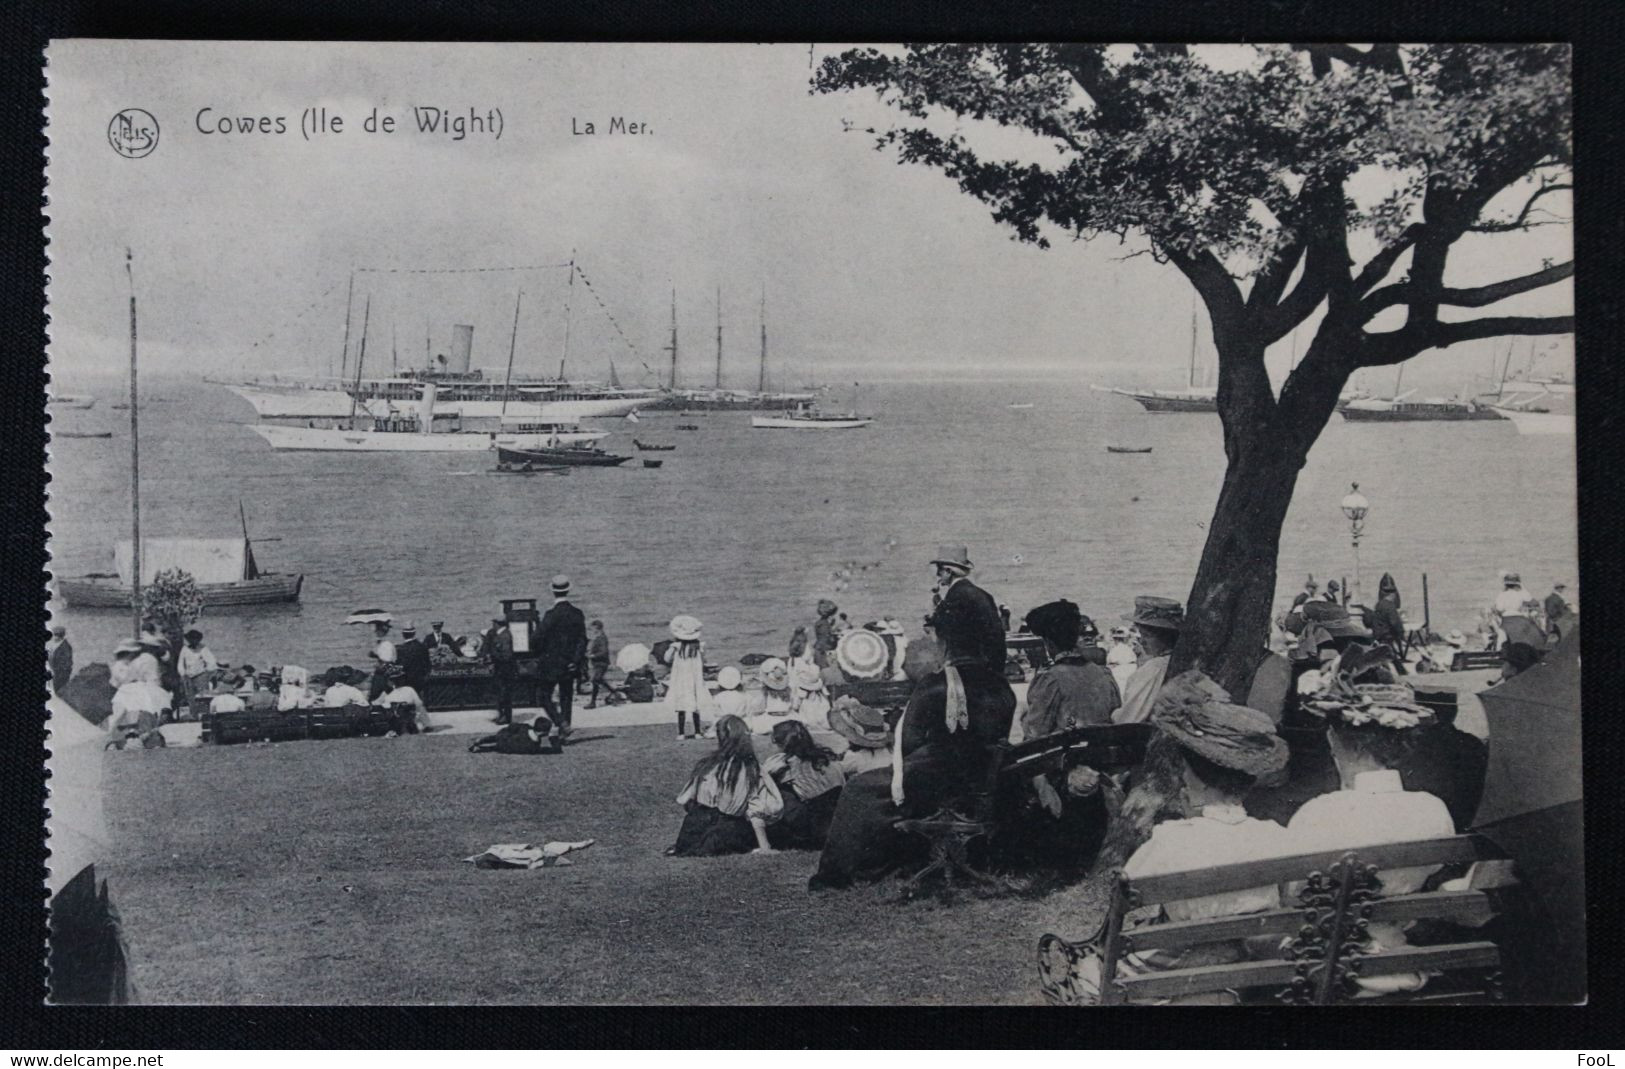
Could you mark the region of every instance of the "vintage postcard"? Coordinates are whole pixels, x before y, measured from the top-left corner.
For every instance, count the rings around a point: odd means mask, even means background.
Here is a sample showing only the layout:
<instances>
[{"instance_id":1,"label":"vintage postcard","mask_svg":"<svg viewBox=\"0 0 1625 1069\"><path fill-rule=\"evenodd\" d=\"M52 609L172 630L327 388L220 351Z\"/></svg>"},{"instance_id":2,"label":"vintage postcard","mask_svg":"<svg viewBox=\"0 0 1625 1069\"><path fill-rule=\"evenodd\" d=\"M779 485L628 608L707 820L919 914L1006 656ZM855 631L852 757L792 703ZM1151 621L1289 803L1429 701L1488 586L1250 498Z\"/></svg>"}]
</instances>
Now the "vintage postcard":
<instances>
[{"instance_id":1,"label":"vintage postcard","mask_svg":"<svg viewBox=\"0 0 1625 1069\"><path fill-rule=\"evenodd\" d=\"M1095 1004L1576 1003L1587 998L1580 767L1570 55L1564 45L851 45L407 44L61 40L48 48L49 553L51 1001L63 1004Z\"/></svg>"}]
</instances>

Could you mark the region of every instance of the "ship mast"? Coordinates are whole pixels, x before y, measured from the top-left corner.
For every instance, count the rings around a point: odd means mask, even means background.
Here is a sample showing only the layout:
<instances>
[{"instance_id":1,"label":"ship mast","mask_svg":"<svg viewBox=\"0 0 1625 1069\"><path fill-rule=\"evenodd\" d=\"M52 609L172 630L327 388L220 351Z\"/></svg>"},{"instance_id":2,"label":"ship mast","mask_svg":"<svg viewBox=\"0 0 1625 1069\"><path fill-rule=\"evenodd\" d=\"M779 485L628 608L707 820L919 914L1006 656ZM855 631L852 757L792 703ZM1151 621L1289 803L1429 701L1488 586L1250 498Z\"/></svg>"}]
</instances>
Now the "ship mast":
<instances>
[{"instance_id":1,"label":"ship mast","mask_svg":"<svg viewBox=\"0 0 1625 1069\"><path fill-rule=\"evenodd\" d=\"M665 349L671 354L670 361L670 370L668 388L675 391L677 386L678 340L675 289L673 289L671 299L671 310L670 343Z\"/></svg>"},{"instance_id":2,"label":"ship mast","mask_svg":"<svg viewBox=\"0 0 1625 1069\"><path fill-rule=\"evenodd\" d=\"M502 401L499 416L499 424L506 415L506 410L511 389L511 381L516 349L517 330L523 293L519 291L516 296L515 316L510 341L510 350L504 382Z\"/></svg>"},{"instance_id":3,"label":"ship mast","mask_svg":"<svg viewBox=\"0 0 1625 1069\"><path fill-rule=\"evenodd\" d=\"M341 351L341 365L339 378L342 382L347 370L347 358L353 308L353 292L355 273L353 269L349 278L343 347Z\"/></svg>"},{"instance_id":4,"label":"ship mast","mask_svg":"<svg viewBox=\"0 0 1625 1069\"><path fill-rule=\"evenodd\" d=\"M142 548L140 530L138 400L137 377L137 308L133 280L133 254L127 247L126 256L126 269L129 282L130 356L129 390L130 394L132 537L132 600L133 636L139 638L141 633L142 613Z\"/></svg>"},{"instance_id":5,"label":"ship mast","mask_svg":"<svg viewBox=\"0 0 1625 1069\"><path fill-rule=\"evenodd\" d=\"M571 331L571 298L575 274L575 264L576 250L572 249L572 258L568 265L569 271L569 278L565 303L565 326L563 350L561 358L558 378L562 381L565 375L565 366L568 356Z\"/></svg>"},{"instance_id":6,"label":"ship mast","mask_svg":"<svg viewBox=\"0 0 1625 1069\"><path fill-rule=\"evenodd\" d=\"M366 343L370 318L370 293L364 308L364 317L363 330L360 342L357 367L354 383L351 393L352 399L352 407L349 419L353 425L359 400L361 385Z\"/></svg>"},{"instance_id":7,"label":"ship mast","mask_svg":"<svg viewBox=\"0 0 1625 1069\"><path fill-rule=\"evenodd\" d=\"M765 323L765 283L762 292L760 315L760 325L761 344L758 385L758 394L765 394L765 376L767 356L767 333Z\"/></svg>"},{"instance_id":8,"label":"ship mast","mask_svg":"<svg viewBox=\"0 0 1625 1069\"><path fill-rule=\"evenodd\" d=\"M723 353L722 344L723 331L722 326L722 310L720 288L720 284L717 289L717 319L716 342L717 346L716 359L715 388L720 390L722 386L722 357Z\"/></svg>"}]
</instances>

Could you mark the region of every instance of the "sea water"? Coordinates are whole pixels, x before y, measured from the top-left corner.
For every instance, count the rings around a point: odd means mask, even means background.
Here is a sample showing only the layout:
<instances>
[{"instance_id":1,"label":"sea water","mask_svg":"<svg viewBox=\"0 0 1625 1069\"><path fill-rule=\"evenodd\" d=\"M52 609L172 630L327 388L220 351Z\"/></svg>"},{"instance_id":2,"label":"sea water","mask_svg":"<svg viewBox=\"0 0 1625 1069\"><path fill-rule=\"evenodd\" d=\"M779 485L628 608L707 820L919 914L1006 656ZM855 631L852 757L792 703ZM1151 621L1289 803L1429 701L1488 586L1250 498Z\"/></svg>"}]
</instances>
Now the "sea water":
<instances>
[{"instance_id":1,"label":"sea water","mask_svg":"<svg viewBox=\"0 0 1625 1069\"><path fill-rule=\"evenodd\" d=\"M818 599L832 598L855 624L891 614L917 635L934 579L928 562L940 542L967 545L978 582L1017 615L1056 596L1076 600L1105 630L1141 595L1187 596L1225 467L1217 415L1148 415L1126 398L1089 392L1083 379L886 383L864 388L859 405L878 420L861 431L753 430L748 412L595 420L616 433L602 444L634 457L625 467L523 477L490 474L495 458L481 454L340 454L277 452L248 429L253 410L221 386L157 380L141 413L142 532L147 536L240 536L239 499L255 538L260 569L306 574L299 604L207 612L198 624L218 658L235 664L365 664L371 630L342 623L353 608L383 608L426 631L434 618L455 635L485 629L503 597L548 598L549 578L568 573L576 605L605 624L613 647L665 638L670 617L684 612L701 618L711 661L726 662L751 652L782 654L794 626L813 623ZM1338 505L1354 481L1372 503L1359 550L1360 589L1373 601L1382 572L1394 574L1412 627L1423 622L1422 574L1427 574L1432 627L1471 631L1510 567L1538 597L1562 579L1577 593L1574 439L1519 436L1510 422L1349 424L1334 415L1302 471L1282 536L1277 598L1283 609L1310 572L1320 581L1356 576L1348 522ZM118 388L104 385L96 410L57 415L59 429L114 430L113 439L55 439L50 490L53 569L64 577L111 569L111 543L130 532L128 413L110 410ZM127 611L66 609L62 614L80 663L105 659L132 627ZM630 440L677 444L659 469L643 469ZM1108 454L1107 444L1153 448L1150 454Z\"/></svg>"}]
</instances>

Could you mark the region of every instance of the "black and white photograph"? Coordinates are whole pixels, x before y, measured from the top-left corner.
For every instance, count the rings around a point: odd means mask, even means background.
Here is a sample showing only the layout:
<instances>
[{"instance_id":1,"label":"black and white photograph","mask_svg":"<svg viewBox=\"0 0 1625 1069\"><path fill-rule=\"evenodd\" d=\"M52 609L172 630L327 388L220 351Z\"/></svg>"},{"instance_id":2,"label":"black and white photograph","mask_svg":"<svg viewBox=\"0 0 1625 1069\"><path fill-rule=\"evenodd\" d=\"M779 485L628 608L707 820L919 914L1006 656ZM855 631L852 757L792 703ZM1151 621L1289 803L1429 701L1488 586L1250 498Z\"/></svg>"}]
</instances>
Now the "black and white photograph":
<instances>
[{"instance_id":1,"label":"black and white photograph","mask_svg":"<svg viewBox=\"0 0 1625 1069\"><path fill-rule=\"evenodd\" d=\"M37 594L48 607L48 1002L58 1005L460 1006L1143 1006L1583 1005L1589 992L1582 810L1571 51L1566 43L391 43L65 39L45 50L49 563Z\"/></svg>"}]
</instances>

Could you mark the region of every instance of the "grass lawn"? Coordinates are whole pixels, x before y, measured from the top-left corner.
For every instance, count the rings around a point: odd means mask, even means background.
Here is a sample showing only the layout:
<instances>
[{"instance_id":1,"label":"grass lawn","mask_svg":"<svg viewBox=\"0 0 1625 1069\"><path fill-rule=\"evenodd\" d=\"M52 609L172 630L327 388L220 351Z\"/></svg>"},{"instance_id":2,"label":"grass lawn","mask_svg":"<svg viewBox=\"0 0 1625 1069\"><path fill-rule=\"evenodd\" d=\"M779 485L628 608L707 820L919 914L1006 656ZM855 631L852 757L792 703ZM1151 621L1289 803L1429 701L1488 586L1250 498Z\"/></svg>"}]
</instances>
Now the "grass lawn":
<instances>
[{"instance_id":1,"label":"grass lawn","mask_svg":"<svg viewBox=\"0 0 1625 1069\"><path fill-rule=\"evenodd\" d=\"M1098 924L1106 892L1097 879L1042 897L889 903L890 886L810 896L804 887L818 860L811 852L705 859L664 858L682 817L673 798L709 742L678 742L666 726L584 730L561 757L467 754L468 737L449 736L136 751L108 754L106 805L116 844L104 867L125 926L139 998L145 1002L297 1004L359 1003L1039 1004L1033 948L1042 931L1079 935ZM574 866L539 870L479 870L461 860L494 843L589 839L598 844L571 857Z\"/></svg>"}]
</instances>

